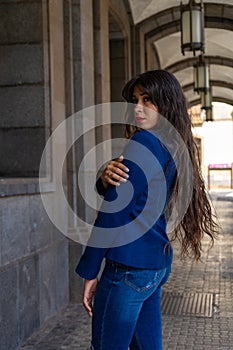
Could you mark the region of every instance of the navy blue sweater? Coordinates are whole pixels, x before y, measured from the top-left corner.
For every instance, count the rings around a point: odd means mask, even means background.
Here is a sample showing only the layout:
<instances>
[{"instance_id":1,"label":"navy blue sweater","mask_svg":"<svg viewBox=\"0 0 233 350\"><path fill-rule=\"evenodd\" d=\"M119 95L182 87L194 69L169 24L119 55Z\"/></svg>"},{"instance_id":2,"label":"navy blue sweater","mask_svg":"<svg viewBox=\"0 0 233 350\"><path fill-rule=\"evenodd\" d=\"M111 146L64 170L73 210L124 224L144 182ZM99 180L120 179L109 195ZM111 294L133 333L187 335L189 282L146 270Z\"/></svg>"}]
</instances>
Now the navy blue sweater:
<instances>
[{"instance_id":1,"label":"navy blue sweater","mask_svg":"<svg viewBox=\"0 0 233 350\"><path fill-rule=\"evenodd\" d=\"M172 261L173 251L166 232L166 220L165 211L174 186L176 175L176 169L175 164L170 154L164 145L160 141L154 132L143 130L133 135L125 149L123 164L129 168L129 178L127 182L122 184L118 187L109 185L105 191L100 178L95 185L99 193L105 197L99 211L87 246L77 266L76 271L80 276L86 279L94 279L98 274L103 258L107 258L123 264L135 267L149 269L160 269L169 266Z\"/></svg>"}]
</instances>

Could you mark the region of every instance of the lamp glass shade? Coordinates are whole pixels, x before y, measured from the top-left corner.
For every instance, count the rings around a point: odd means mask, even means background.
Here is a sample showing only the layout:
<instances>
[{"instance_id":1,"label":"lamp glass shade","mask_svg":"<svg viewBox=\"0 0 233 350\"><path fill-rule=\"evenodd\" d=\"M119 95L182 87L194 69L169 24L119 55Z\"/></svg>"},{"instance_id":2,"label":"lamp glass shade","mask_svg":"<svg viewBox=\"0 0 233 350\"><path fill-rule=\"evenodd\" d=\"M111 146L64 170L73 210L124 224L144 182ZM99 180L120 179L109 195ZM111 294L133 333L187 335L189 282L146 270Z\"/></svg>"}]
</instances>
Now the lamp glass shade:
<instances>
[{"instance_id":1,"label":"lamp glass shade","mask_svg":"<svg viewBox=\"0 0 233 350\"><path fill-rule=\"evenodd\" d=\"M204 91L200 93L201 99L201 103L202 107L201 108L206 110L211 109L212 109L212 96L211 89L210 89L205 92Z\"/></svg>"},{"instance_id":2,"label":"lamp glass shade","mask_svg":"<svg viewBox=\"0 0 233 350\"><path fill-rule=\"evenodd\" d=\"M183 12L182 17L182 22L183 38L183 42L184 46L186 44L193 43L197 44L201 43L202 34L201 21L201 17L202 15L200 11L196 10L192 10L191 13L191 19L190 16L190 11L187 11Z\"/></svg>"},{"instance_id":3,"label":"lamp glass shade","mask_svg":"<svg viewBox=\"0 0 233 350\"><path fill-rule=\"evenodd\" d=\"M198 64L194 65L194 91L197 91L198 93L202 91L206 91L205 92L210 89L210 72L209 65L203 62L201 64L200 60Z\"/></svg>"}]
</instances>

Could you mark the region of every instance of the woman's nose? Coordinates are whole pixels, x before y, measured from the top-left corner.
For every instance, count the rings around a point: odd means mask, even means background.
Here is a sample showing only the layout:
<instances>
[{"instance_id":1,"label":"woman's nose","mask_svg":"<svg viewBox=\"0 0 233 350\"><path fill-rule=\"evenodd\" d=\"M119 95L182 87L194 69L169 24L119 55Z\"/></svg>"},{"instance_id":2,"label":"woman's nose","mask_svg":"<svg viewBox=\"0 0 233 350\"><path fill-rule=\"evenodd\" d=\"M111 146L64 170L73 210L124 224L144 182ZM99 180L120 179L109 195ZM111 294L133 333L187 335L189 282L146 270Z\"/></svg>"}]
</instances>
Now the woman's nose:
<instances>
[{"instance_id":1,"label":"woman's nose","mask_svg":"<svg viewBox=\"0 0 233 350\"><path fill-rule=\"evenodd\" d=\"M135 112L138 112L136 113L141 112L143 111L143 106L142 105L138 103L139 104L136 104L135 108Z\"/></svg>"}]
</instances>

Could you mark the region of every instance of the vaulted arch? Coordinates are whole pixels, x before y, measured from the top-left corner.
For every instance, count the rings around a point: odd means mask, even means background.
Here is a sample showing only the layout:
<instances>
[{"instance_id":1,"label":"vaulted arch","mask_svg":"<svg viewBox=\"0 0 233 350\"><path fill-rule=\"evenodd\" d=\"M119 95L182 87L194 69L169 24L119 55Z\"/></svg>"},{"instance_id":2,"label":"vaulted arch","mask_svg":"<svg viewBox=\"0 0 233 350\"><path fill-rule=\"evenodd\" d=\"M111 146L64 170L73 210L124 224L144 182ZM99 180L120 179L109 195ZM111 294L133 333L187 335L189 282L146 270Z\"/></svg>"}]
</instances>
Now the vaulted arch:
<instances>
[{"instance_id":1,"label":"vaulted arch","mask_svg":"<svg viewBox=\"0 0 233 350\"><path fill-rule=\"evenodd\" d=\"M145 16L146 10L140 15L138 11L138 17L135 15L137 23L137 27L140 33L139 38L140 55L144 57L144 61L141 65L141 69L145 70L150 69L166 69L178 76L177 72L181 70L185 71L189 67L191 68L198 58L187 52L185 56L182 56L180 48L180 10L179 1L173 1L164 1L163 5L159 2L156 7L154 0L151 2L155 5L154 10L159 9L163 10L154 13L147 17ZM233 9L232 2L227 0L220 3L216 1L204 4L205 8L206 60L210 64L211 74L211 81L215 91L214 99L222 100L221 94L218 91L221 85L221 71L224 77L226 68L232 68L233 60L233 46L228 44L233 41ZM233 81L233 74L230 74L225 83L227 89L232 91ZM189 79L189 85L193 87L193 73L190 69L185 80ZM147 12L153 7L148 3ZM216 69L218 69L219 77L216 77ZM187 95L188 100L191 104L192 99ZM230 100L231 104L233 100L233 92ZM184 87L184 82L182 78L180 81ZM139 21L140 17L144 19Z\"/></svg>"}]
</instances>

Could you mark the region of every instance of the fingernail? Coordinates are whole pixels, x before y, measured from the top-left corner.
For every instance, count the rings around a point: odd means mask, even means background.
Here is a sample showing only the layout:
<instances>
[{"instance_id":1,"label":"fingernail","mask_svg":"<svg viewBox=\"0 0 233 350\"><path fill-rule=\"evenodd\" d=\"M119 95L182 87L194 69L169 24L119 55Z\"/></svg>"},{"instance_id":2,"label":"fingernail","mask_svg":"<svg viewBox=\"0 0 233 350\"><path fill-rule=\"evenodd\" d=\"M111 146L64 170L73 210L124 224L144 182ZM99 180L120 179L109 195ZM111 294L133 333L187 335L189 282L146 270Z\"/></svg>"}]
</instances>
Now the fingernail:
<instances>
[{"instance_id":1,"label":"fingernail","mask_svg":"<svg viewBox=\"0 0 233 350\"><path fill-rule=\"evenodd\" d=\"M125 176L128 180L129 177L130 176L126 174Z\"/></svg>"},{"instance_id":2,"label":"fingernail","mask_svg":"<svg viewBox=\"0 0 233 350\"><path fill-rule=\"evenodd\" d=\"M120 186L120 185L119 181L117 184L116 182L116 186Z\"/></svg>"},{"instance_id":3,"label":"fingernail","mask_svg":"<svg viewBox=\"0 0 233 350\"><path fill-rule=\"evenodd\" d=\"M129 172L129 170L130 169L126 168L126 171Z\"/></svg>"},{"instance_id":4,"label":"fingernail","mask_svg":"<svg viewBox=\"0 0 233 350\"><path fill-rule=\"evenodd\" d=\"M122 179L123 182L127 182L127 179Z\"/></svg>"}]
</instances>

